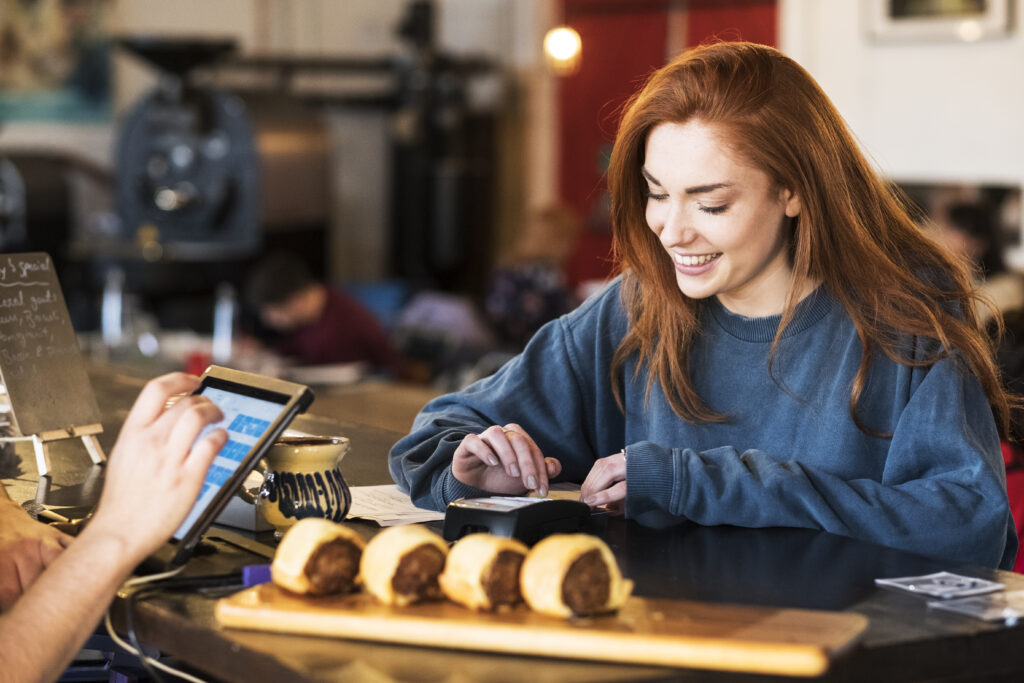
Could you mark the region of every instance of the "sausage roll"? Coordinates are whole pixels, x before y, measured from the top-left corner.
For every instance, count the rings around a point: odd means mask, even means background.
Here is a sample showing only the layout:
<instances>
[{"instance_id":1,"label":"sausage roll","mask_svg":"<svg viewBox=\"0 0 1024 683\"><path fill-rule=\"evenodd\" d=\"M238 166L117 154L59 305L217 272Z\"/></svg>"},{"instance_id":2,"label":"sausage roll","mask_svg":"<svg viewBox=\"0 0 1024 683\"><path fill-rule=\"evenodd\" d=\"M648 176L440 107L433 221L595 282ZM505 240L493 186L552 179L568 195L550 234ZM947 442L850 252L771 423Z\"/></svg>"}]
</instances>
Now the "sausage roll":
<instances>
[{"instance_id":1,"label":"sausage roll","mask_svg":"<svg viewBox=\"0 0 1024 683\"><path fill-rule=\"evenodd\" d=\"M633 582L622 577L615 559L607 545L599 538L586 534L555 534L537 543L526 556L520 573L520 586L523 597L531 609L551 616L568 617L581 617L613 612L622 606L632 591Z\"/></svg>"},{"instance_id":2,"label":"sausage roll","mask_svg":"<svg viewBox=\"0 0 1024 683\"><path fill-rule=\"evenodd\" d=\"M321 595L350 592L357 587L361 557L365 544L359 534L344 525L320 518L304 518L288 529L277 548L271 567L272 580L274 584L295 593L314 595Z\"/></svg>"},{"instance_id":3,"label":"sausage roll","mask_svg":"<svg viewBox=\"0 0 1024 683\"><path fill-rule=\"evenodd\" d=\"M440 536L424 527L416 525L407 525L387 528L376 535L368 542L362 556L360 572L365 589L384 604L403 606L421 601L438 599L442 596L437 579L444 566L448 547Z\"/></svg>"},{"instance_id":4,"label":"sausage roll","mask_svg":"<svg viewBox=\"0 0 1024 683\"><path fill-rule=\"evenodd\" d=\"M456 542L448 554L444 570L439 579L440 586L446 597L452 601L470 608L480 610L492 610L505 606L512 606L521 601L519 582L520 569L528 548L518 540L485 533L474 533L466 536Z\"/></svg>"}]
</instances>

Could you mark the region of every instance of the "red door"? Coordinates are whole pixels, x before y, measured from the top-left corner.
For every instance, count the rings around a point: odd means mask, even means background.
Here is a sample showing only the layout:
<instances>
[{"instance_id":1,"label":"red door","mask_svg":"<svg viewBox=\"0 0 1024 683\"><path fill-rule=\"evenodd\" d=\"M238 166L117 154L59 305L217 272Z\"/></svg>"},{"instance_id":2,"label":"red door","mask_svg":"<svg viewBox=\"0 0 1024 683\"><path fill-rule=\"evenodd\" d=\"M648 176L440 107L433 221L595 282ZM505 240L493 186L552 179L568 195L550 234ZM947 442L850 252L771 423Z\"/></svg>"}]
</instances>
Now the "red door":
<instances>
[{"instance_id":1,"label":"red door","mask_svg":"<svg viewBox=\"0 0 1024 683\"><path fill-rule=\"evenodd\" d=\"M630 95L640 87L648 73L666 63L671 7L685 5L686 45L693 45L715 36L724 39L743 39L774 45L776 33L776 0L691 0L687 3L672 3L667 0L562 0L563 21L579 33L583 42L580 67L576 74L561 79L559 92L560 178L561 198L581 215L585 226L576 249L566 266L568 279L574 285L586 280L603 279L613 272L610 258L611 234L607 191L604 176L621 109Z\"/></svg>"}]
</instances>

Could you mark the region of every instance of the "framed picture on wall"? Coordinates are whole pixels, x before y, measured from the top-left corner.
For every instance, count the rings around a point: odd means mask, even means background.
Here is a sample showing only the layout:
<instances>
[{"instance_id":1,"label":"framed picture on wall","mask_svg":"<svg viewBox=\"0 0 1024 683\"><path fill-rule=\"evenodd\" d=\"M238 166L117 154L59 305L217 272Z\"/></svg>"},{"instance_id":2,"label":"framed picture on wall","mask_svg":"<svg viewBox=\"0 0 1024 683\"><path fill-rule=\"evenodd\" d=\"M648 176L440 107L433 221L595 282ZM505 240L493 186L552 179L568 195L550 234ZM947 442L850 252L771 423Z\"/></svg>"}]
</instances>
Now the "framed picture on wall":
<instances>
[{"instance_id":1,"label":"framed picture on wall","mask_svg":"<svg viewBox=\"0 0 1024 683\"><path fill-rule=\"evenodd\" d=\"M0 0L0 121L55 121L77 123L101 123L109 120L112 113L110 47L106 30L112 0L81 0L54 2L50 1Z\"/></svg>"},{"instance_id":2,"label":"framed picture on wall","mask_svg":"<svg viewBox=\"0 0 1024 683\"><path fill-rule=\"evenodd\" d=\"M1011 29L1010 0L862 0L868 35L875 40L882 42L898 42L928 40L969 42L1008 36Z\"/></svg>"}]
</instances>

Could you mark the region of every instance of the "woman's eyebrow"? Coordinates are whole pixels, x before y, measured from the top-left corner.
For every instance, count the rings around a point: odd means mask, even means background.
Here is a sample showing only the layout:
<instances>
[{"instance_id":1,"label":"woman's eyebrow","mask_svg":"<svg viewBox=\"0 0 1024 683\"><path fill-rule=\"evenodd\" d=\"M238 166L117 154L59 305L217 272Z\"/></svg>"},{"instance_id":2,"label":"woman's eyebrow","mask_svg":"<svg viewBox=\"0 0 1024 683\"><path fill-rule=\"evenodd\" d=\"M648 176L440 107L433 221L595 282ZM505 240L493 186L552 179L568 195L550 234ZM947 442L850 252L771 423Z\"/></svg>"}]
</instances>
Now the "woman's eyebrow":
<instances>
[{"instance_id":1,"label":"woman's eyebrow","mask_svg":"<svg viewBox=\"0 0 1024 683\"><path fill-rule=\"evenodd\" d=\"M660 187L661 183L649 173L645 167L642 167L641 172L644 177L651 183Z\"/></svg>"},{"instance_id":2,"label":"woman's eyebrow","mask_svg":"<svg viewBox=\"0 0 1024 683\"><path fill-rule=\"evenodd\" d=\"M707 184L689 187L684 190L684 193L688 195L700 194L713 191L719 189L731 187L731 183L721 182ZM645 168L642 168L640 173L651 183L662 188L662 184Z\"/></svg>"},{"instance_id":3,"label":"woman's eyebrow","mask_svg":"<svg viewBox=\"0 0 1024 683\"><path fill-rule=\"evenodd\" d=\"M727 188L731 186L731 183L719 182L710 184L694 186L685 189L685 194L689 195L705 193L718 189Z\"/></svg>"}]
</instances>

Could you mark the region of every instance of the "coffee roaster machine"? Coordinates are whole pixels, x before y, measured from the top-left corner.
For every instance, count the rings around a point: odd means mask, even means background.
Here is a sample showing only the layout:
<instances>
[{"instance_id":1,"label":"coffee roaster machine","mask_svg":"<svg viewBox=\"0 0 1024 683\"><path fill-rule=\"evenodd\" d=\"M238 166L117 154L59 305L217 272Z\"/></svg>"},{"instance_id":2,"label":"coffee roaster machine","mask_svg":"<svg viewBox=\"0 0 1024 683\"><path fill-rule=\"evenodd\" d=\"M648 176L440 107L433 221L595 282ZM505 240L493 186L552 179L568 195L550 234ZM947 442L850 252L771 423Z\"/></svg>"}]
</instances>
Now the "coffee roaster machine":
<instances>
[{"instance_id":1,"label":"coffee roaster machine","mask_svg":"<svg viewBox=\"0 0 1024 683\"><path fill-rule=\"evenodd\" d=\"M235 49L229 41L177 41L161 39L129 38L121 41L122 46L160 70L158 86L142 97L124 118L119 127L115 157L116 179L116 203L122 238L145 249L162 251L165 244L177 260L221 260L254 251L260 245L258 156L251 117L245 103L236 96L217 90L191 87L186 76L195 67Z\"/></svg>"},{"instance_id":2,"label":"coffee roaster machine","mask_svg":"<svg viewBox=\"0 0 1024 683\"><path fill-rule=\"evenodd\" d=\"M284 247L304 255L317 275L326 272L329 228L329 146L321 112L298 101L268 96L241 96L223 89L193 83L192 73L234 53L235 43L229 40L133 37L120 39L119 45L158 73L157 85L142 96L119 122L114 153L113 220L99 233L80 238L74 250L86 288L98 293L117 272L124 288L157 316L160 326L208 331L212 325L213 293L226 282L240 292L247 269L263 253Z\"/></svg>"},{"instance_id":3,"label":"coffee roaster machine","mask_svg":"<svg viewBox=\"0 0 1024 683\"><path fill-rule=\"evenodd\" d=\"M246 271L261 254L282 249L300 253L317 274L329 274L332 165L324 112L331 107L373 109L390 120L390 250L385 275L426 287L467 292L481 284L489 265L496 160L497 112L468 106L467 87L472 79L496 71L485 59L446 56L436 45L433 2L412 0L397 29L404 51L392 58L307 59L281 56L239 56L234 41L203 38L125 37L117 44L159 74L155 87L140 98L118 124L112 181L113 220L75 239L71 252L79 268L69 270L71 287L97 300L112 271L122 273L124 290L140 297L162 326L207 330L212 323L213 292L226 281L241 291ZM293 87L296 80L312 73L374 75L386 85L374 93L308 92ZM76 327L99 327L98 312L92 321L75 320Z\"/></svg>"}]
</instances>

